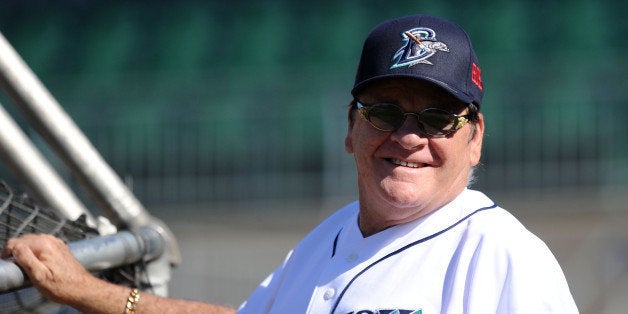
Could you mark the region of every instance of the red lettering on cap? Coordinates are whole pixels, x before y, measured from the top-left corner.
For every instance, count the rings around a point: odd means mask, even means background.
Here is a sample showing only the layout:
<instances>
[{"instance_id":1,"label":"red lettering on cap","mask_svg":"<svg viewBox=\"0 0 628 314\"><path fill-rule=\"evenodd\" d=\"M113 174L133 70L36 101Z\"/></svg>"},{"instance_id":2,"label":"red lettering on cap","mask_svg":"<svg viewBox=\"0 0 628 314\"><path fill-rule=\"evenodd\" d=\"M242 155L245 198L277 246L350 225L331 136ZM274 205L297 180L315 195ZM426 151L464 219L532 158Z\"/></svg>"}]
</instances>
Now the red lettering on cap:
<instances>
[{"instance_id":1,"label":"red lettering on cap","mask_svg":"<svg viewBox=\"0 0 628 314\"><path fill-rule=\"evenodd\" d=\"M481 76L481 70L474 62L472 65L472 74L471 79L474 84L481 90L483 90L483 88Z\"/></svg>"}]
</instances>

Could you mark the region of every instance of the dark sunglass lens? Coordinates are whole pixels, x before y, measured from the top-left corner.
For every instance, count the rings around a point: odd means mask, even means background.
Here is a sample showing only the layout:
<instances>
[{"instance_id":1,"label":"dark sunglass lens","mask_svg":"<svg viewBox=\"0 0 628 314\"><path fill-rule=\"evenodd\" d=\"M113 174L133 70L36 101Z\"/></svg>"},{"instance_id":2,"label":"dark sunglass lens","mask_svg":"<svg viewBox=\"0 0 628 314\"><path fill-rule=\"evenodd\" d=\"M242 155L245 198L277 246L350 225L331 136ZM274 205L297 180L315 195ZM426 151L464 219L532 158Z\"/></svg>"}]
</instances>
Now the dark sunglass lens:
<instances>
[{"instance_id":1,"label":"dark sunglass lens","mask_svg":"<svg viewBox=\"0 0 628 314\"><path fill-rule=\"evenodd\" d=\"M374 105L369 108L369 119L372 124L376 127L382 130L391 131L397 129L403 122L404 118L404 114L402 110L398 107L394 105L384 104L377 104L379 105Z\"/></svg>"},{"instance_id":2,"label":"dark sunglass lens","mask_svg":"<svg viewBox=\"0 0 628 314\"><path fill-rule=\"evenodd\" d=\"M449 133L453 129L455 120L456 119L454 115L448 112L442 110L436 109L428 109L420 113L420 119L424 128L426 133L433 135L441 135Z\"/></svg>"}]
</instances>

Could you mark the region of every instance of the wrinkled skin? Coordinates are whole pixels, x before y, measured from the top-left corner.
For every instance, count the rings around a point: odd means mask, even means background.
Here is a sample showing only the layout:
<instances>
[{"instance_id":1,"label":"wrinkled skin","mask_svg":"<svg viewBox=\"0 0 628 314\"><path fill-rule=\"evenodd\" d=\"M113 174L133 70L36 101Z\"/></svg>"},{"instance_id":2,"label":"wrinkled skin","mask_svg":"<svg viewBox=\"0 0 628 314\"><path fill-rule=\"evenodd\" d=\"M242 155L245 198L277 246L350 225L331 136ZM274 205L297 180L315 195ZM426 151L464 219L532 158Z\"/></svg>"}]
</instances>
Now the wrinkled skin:
<instances>
[{"instance_id":1,"label":"wrinkled skin","mask_svg":"<svg viewBox=\"0 0 628 314\"><path fill-rule=\"evenodd\" d=\"M59 302L66 299L70 299L78 293L72 289L63 289L63 287L79 287L88 280L91 276L74 258L67 246L63 241L50 235L43 235L27 234L19 240L15 239L10 239L6 246L6 255L11 254L16 261L19 261L25 272L29 274L29 278L34 285L39 287L39 291L48 299L52 301Z\"/></svg>"}]
</instances>

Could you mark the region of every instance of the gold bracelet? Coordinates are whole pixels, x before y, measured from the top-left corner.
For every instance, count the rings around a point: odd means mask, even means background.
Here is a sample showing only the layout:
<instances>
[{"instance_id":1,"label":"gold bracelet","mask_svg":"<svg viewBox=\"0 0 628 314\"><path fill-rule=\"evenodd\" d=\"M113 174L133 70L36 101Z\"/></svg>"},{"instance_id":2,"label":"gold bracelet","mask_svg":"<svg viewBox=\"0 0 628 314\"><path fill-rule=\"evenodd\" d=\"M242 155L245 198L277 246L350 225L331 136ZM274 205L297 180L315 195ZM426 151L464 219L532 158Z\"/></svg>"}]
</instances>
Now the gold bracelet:
<instances>
[{"instance_id":1,"label":"gold bracelet","mask_svg":"<svg viewBox=\"0 0 628 314\"><path fill-rule=\"evenodd\" d=\"M133 288L130 292L129 296L127 300L124 314L135 314L136 307L139 301L140 297L140 293L138 289L137 288Z\"/></svg>"}]
</instances>

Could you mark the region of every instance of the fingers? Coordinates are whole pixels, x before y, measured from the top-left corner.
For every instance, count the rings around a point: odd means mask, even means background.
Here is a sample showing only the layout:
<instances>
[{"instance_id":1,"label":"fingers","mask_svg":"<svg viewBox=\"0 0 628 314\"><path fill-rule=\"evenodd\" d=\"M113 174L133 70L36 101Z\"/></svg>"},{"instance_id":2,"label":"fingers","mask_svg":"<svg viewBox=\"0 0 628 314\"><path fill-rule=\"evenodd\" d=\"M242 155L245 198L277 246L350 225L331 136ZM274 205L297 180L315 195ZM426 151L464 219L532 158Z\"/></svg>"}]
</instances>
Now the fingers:
<instances>
[{"instance_id":1,"label":"fingers","mask_svg":"<svg viewBox=\"0 0 628 314\"><path fill-rule=\"evenodd\" d=\"M31 251L38 259L45 257L47 253L58 252L65 254L65 251L69 251L66 244L60 239L48 234L27 234L20 237L9 239L5 249L5 255L13 255L15 258L16 250L21 251L27 249Z\"/></svg>"},{"instance_id":2,"label":"fingers","mask_svg":"<svg viewBox=\"0 0 628 314\"><path fill-rule=\"evenodd\" d=\"M61 243L64 247L65 245L61 240L49 235L28 234L18 238L10 239L7 243L5 251L5 255L11 255L14 261L22 267L32 282L40 282L49 276L49 270L43 262L48 258L49 252L59 249Z\"/></svg>"},{"instance_id":3,"label":"fingers","mask_svg":"<svg viewBox=\"0 0 628 314\"><path fill-rule=\"evenodd\" d=\"M47 276L47 270L43 263L36 257L31 248L23 243L17 242L19 243L14 244L10 250L15 262L20 265L28 277L30 278L31 282L36 283L43 281Z\"/></svg>"},{"instance_id":4,"label":"fingers","mask_svg":"<svg viewBox=\"0 0 628 314\"><path fill-rule=\"evenodd\" d=\"M12 255L13 260L20 265L33 284L44 296L53 301L64 301L76 294L81 285L90 275L73 256L68 246L60 239L50 235L42 234L28 234L17 238L10 239L7 243L4 255Z\"/></svg>"},{"instance_id":5,"label":"fingers","mask_svg":"<svg viewBox=\"0 0 628 314\"><path fill-rule=\"evenodd\" d=\"M60 239L48 234L27 234L17 238L10 239L7 243L5 250L5 255L10 255L15 262L22 267L33 283L36 283L48 280L58 280L54 276L69 267L82 268L82 266L74 266L78 263L65 243Z\"/></svg>"}]
</instances>

